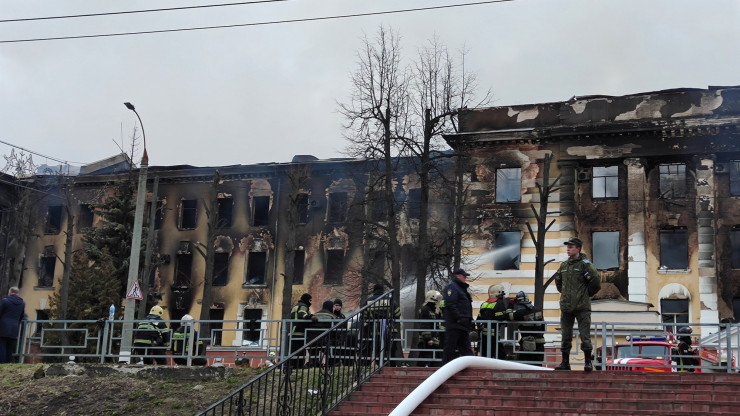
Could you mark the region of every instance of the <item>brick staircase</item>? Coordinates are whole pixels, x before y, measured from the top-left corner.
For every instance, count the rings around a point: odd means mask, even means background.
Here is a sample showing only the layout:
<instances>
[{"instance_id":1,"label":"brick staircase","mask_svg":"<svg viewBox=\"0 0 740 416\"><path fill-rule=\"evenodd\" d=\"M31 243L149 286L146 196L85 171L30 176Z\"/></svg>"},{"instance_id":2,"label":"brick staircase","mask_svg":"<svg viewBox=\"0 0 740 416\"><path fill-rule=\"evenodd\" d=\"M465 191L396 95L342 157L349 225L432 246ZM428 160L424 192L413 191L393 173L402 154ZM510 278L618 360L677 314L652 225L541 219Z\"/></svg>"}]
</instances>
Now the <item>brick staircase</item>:
<instances>
[{"instance_id":1,"label":"brick staircase","mask_svg":"<svg viewBox=\"0 0 740 416\"><path fill-rule=\"evenodd\" d=\"M667 373L595 371L589 374L579 371L547 372L527 371L505 372L477 369L467 369L448 380L411 413L415 416L430 415L489 416L493 414L526 416L543 415L677 415L688 414L740 415L740 374L714 373ZM368 416L387 415L415 388L432 373L434 369L416 368L385 368L329 414L333 416L361 415Z\"/></svg>"}]
</instances>

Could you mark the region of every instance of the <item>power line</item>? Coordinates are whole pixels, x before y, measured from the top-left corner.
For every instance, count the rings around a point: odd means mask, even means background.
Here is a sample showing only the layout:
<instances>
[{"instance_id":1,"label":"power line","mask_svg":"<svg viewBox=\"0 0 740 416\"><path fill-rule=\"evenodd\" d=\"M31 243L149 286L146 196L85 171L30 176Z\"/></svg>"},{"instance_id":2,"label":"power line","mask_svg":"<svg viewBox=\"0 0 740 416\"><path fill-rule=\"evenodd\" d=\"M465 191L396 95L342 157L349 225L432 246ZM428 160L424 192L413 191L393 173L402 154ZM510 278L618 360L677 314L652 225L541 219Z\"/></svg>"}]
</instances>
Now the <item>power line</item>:
<instances>
[{"instance_id":1,"label":"power line","mask_svg":"<svg viewBox=\"0 0 740 416\"><path fill-rule=\"evenodd\" d=\"M76 162L57 159L53 157L49 156L23 148L23 147L19 146L0 140L0 143L16 148L35 155L48 159L61 163L66 164L72 163L79 164L86 164L83 162Z\"/></svg>"},{"instance_id":2,"label":"power line","mask_svg":"<svg viewBox=\"0 0 740 416\"><path fill-rule=\"evenodd\" d=\"M290 19L273 21L238 24L197 27L144 31L112 33L107 34L85 35L24 39L6 40L0 40L0 44L5 43L36 42L41 41L64 40L123 36L164 33L218 29L242 27L261 26L277 24L294 23L333 20L348 18L373 16L444 9L472 6L496 3L512 2L516 0L488 0L450 5L434 6L414 8L362 13L295 19Z\"/></svg>"},{"instance_id":3,"label":"power line","mask_svg":"<svg viewBox=\"0 0 740 416\"><path fill-rule=\"evenodd\" d=\"M192 6L187 6L167 8L149 9L127 11L107 12L83 14L55 16L27 18L7 19L0 20L0 23L17 22L48 20L74 18L93 17L119 15L156 12L173 11L207 8L224 7L265 3L280 2L291 1L289 0L256 0L252 1L206 5Z\"/></svg>"}]
</instances>

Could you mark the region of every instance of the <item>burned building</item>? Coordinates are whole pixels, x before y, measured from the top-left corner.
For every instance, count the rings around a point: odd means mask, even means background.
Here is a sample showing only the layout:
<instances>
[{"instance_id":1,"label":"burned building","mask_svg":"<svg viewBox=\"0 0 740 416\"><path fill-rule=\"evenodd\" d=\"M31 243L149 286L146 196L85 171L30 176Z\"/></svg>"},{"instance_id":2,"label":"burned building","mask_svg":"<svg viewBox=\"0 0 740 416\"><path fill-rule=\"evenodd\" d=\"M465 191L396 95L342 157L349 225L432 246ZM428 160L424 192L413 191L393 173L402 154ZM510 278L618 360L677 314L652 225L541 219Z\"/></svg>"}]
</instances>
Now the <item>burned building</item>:
<instances>
[{"instance_id":1,"label":"burned building","mask_svg":"<svg viewBox=\"0 0 740 416\"><path fill-rule=\"evenodd\" d=\"M534 212L539 210L545 156L551 157L548 186L556 183L548 197L547 222L554 221L544 240L544 261L555 260L545 268L545 282L566 257L563 242L574 235L584 240L584 250L602 273L602 290L595 298L622 299L655 307L664 322L716 323L740 318L740 107L740 87L710 87L706 89L679 89L620 96L585 96L559 102L462 110L459 133L446 136L447 143L457 152L468 156L465 182L469 202L465 214L465 246L480 278L474 284L480 301L488 284L507 283L510 291L534 292L535 249L526 224L537 230ZM552 284L544 292L545 315L556 318L559 295Z\"/></svg>"},{"instance_id":2,"label":"burned building","mask_svg":"<svg viewBox=\"0 0 740 416\"><path fill-rule=\"evenodd\" d=\"M372 238L384 224L384 201L375 197L378 191L370 185L372 177L377 174L378 161L343 159L320 160L312 156L296 156L292 162L212 167L178 166L149 166L145 226L152 234L152 265L147 272L142 256L139 282L151 293L160 296L159 304L165 307L165 319L178 319L185 315L200 316L204 294L206 267L212 267L210 319L224 322L210 325L215 330L211 346L229 347L251 345L262 337L281 339L276 326L268 321L282 319L303 293L310 293L320 307L322 300L342 298L346 310L357 310L364 294L372 284L388 279L387 254L377 239ZM53 192L43 195L35 208L37 217L41 219L27 250L28 261L21 279L21 296L25 299L30 320L48 318L49 298L60 289L68 217L63 214L69 210L74 215L73 250L82 248L82 231L88 227L100 227L101 219L94 206L112 195L115 184L125 181L136 181L138 169L131 169L118 157L84 167L78 175L63 178L73 197L69 199L57 198ZM405 279L410 281L413 271L419 207L418 178L411 160L398 159L393 192L399 226L396 234L401 246L401 264ZM443 186L433 197L430 213L436 229L447 229L450 210L449 196ZM213 246L213 259L208 259L208 244Z\"/></svg>"}]
</instances>

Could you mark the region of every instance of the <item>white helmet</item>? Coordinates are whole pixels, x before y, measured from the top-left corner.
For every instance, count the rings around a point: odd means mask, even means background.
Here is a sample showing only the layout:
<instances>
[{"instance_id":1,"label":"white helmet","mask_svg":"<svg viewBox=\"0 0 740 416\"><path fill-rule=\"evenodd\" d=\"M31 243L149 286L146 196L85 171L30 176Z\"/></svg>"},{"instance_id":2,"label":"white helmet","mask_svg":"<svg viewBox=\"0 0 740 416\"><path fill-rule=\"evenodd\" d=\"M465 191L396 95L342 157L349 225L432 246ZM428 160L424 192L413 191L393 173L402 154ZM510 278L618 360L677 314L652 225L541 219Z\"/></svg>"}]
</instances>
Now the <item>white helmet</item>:
<instances>
[{"instance_id":1,"label":"white helmet","mask_svg":"<svg viewBox=\"0 0 740 416\"><path fill-rule=\"evenodd\" d=\"M488 294L490 298L497 297L504 297L505 295L505 289L503 285L499 284L495 285L491 285L488 290Z\"/></svg>"},{"instance_id":2,"label":"white helmet","mask_svg":"<svg viewBox=\"0 0 740 416\"><path fill-rule=\"evenodd\" d=\"M425 303L434 302L434 303L438 303L442 300L442 296L440 292L435 290L431 290L426 293L425 298Z\"/></svg>"},{"instance_id":3,"label":"white helmet","mask_svg":"<svg viewBox=\"0 0 740 416\"><path fill-rule=\"evenodd\" d=\"M183 323L184 324L188 324L191 322L189 321L194 321L194 319L191 315L187 314L183 315L185 316L182 316L181 320Z\"/></svg>"}]
</instances>

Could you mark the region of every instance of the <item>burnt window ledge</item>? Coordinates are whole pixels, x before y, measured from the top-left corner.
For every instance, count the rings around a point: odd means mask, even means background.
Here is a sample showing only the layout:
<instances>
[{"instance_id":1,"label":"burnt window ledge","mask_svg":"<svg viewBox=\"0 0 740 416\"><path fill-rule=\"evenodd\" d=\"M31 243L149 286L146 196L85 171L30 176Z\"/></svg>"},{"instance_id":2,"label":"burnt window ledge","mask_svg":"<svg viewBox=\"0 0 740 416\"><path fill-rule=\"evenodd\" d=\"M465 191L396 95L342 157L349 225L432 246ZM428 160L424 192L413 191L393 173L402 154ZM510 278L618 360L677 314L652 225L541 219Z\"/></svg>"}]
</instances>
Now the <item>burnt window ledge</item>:
<instances>
[{"instance_id":1,"label":"burnt window ledge","mask_svg":"<svg viewBox=\"0 0 740 416\"><path fill-rule=\"evenodd\" d=\"M690 268L684 269L664 269L658 268L657 271L658 274L665 274L663 275L672 274L688 274L692 273Z\"/></svg>"},{"instance_id":2,"label":"burnt window ledge","mask_svg":"<svg viewBox=\"0 0 740 416\"><path fill-rule=\"evenodd\" d=\"M267 284L265 283L259 283L253 284L243 283L242 286L242 288L263 288L267 288Z\"/></svg>"}]
</instances>

